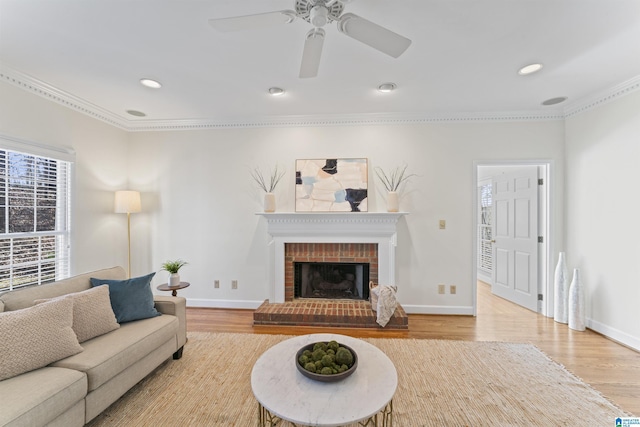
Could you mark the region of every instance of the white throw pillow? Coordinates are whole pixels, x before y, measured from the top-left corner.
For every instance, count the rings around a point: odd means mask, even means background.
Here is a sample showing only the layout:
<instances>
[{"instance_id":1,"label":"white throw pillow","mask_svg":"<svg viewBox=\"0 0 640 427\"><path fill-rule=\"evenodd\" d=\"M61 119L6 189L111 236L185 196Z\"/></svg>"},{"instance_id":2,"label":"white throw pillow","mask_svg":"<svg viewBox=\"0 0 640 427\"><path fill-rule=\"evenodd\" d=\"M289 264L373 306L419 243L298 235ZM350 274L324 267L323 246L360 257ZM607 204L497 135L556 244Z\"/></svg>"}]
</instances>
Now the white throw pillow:
<instances>
[{"instance_id":1,"label":"white throw pillow","mask_svg":"<svg viewBox=\"0 0 640 427\"><path fill-rule=\"evenodd\" d=\"M61 299L47 302L31 307L19 310L0 313L0 381L23 373L43 367L51 363L83 351L72 328L73 308L73 302L69 299Z\"/></svg>"},{"instance_id":2,"label":"white throw pillow","mask_svg":"<svg viewBox=\"0 0 640 427\"><path fill-rule=\"evenodd\" d=\"M120 326L117 322L110 302L109 289L108 285L103 285L80 292L64 295L54 299L69 299L73 301L73 322L72 327L77 336L78 341L81 343L90 339L104 334L119 328ZM38 304L52 299L34 300L34 304Z\"/></svg>"}]
</instances>

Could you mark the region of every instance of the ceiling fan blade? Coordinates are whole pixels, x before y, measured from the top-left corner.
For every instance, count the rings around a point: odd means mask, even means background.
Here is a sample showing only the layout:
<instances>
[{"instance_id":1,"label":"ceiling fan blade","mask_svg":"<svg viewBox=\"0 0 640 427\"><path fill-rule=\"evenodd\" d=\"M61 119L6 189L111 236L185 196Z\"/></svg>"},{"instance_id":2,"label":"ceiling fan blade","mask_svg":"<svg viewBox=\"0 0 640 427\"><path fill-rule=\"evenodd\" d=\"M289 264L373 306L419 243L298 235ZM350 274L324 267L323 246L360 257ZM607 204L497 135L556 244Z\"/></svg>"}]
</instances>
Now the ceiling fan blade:
<instances>
[{"instance_id":1,"label":"ceiling fan blade","mask_svg":"<svg viewBox=\"0 0 640 427\"><path fill-rule=\"evenodd\" d=\"M345 13L340 18L337 24L339 31L355 39L395 58L399 57L411 44L411 40L361 17L351 13Z\"/></svg>"},{"instance_id":2,"label":"ceiling fan blade","mask_svg":"<svg viewBox=\"0 0 640 427\"><path fill-rule=\"evenodd\" d=\"M234 17L215 19L209 19L209 24L218 31L224 32L239 31L246 30L291 23L297 16L294 10L284 10L280 11Z\"/></svg>"},{"instance_id":3,"label":"ceiling fan blade","mask_svg":"<svg viewBox=\"0 0 640 427\"><path fill-rule=\"evenodd\" d=\"M299 78L309 78L317 76L324 41L325 31L320 28L314 28L308 32L305 41Z\"/></svg>"}]
</instances>

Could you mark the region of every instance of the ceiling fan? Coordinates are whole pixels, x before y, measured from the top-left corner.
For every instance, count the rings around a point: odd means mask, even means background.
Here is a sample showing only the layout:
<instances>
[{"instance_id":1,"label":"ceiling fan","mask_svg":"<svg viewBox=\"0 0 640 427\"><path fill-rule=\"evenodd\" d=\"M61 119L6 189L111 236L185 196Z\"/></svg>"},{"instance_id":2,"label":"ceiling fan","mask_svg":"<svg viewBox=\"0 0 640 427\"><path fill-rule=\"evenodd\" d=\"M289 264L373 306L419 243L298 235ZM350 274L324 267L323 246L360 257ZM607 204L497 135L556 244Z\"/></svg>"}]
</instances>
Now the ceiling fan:
<instances>
[{"instance_id":1,"label":"ceiling fan","mask_svg":"<svg viewBox=\"0 0 640 427\"><path fill-rule=\"evenodd\" d=\"M377 50L396 58L400 56L411 44L411 40L381 26L352 13L343 13L344 6L352 0L295 0L295 10L286 10L209 20L209 24L217 30L225 32L246 30L291 23L297 18L301 18L314 26L306 35L299 77L308 78L317 76L325 34L323 27L327 24L335 21L339 31Z\"/></svg>"}]
</instances>

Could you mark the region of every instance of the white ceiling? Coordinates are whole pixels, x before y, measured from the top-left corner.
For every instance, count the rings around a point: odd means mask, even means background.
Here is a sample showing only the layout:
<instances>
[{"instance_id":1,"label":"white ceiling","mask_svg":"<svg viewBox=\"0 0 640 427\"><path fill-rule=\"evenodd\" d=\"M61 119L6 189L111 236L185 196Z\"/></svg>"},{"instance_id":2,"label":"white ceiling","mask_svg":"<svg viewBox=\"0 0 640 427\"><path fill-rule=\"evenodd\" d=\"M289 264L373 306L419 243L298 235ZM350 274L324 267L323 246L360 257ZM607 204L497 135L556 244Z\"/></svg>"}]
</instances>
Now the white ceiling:
<instances>
[{"instance_id":1,"label":"white ceiling","mask_svg":"<svg viewBox=\"0 0 640 427\"><path fill-rule=\"evenodd\" d=\"M326 37L318 77L301 80L298 75L305 35L312 25L302 20L272 28L225 33L217 32L207 23L210 19L295 8L291 0L0 0L0 75L12 83L47 92L128 128L143 123L249 123L319 117L347 120L358 116L442 118L475 115L562 116L569 105L640 77L640 0L355 0L345 5L345 12L354 13L412 39L412 46L396 60L338 32L334 22L326 26ZM520 77L516 70L532 61L544 63L542 72ZM141 77L157 78L164 86L157 91L138 84ZM399 88L391 94L379 94L374 88L387 81L395 82ZM541 105L542 100L561 96L569 97L567 102L549 108ZM285 88L286 95L272 98L266 92L271 85ZM148 115L142 119L129 115L126 110L140 110Z\"/></svg>"}]
</instances>

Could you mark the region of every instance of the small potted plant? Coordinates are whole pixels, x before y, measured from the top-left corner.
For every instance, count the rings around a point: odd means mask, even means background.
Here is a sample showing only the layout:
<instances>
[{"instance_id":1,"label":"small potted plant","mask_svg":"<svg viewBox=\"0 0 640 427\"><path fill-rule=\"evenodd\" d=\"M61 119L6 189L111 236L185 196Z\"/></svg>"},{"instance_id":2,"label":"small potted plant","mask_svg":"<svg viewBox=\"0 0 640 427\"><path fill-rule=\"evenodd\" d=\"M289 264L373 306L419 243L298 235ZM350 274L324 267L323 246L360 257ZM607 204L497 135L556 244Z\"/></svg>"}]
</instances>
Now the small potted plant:
<instances>
[{"instance_id":1,"label":"small potted plant","mask_svg":"<svg viewBox=\"0 0 640 427\"><path fill-rule=\"evenodd\" d=\"M264 202L264 212L275 212L276 209L275 196L273 192L285 174L285 171L279 170L277 163L275 167L269 176L265 178L265 176L259 168L254 168L251 173L252 178L265 193Z\"/></svg>"},{"instance_id":2,"label":"small potted plant","mask_svg":"<svg viewBox=\"0 0 640 427\"><path fill-rule=\"evenodd\" d=\"M402 183L410 179L412 177L417 175L413 174L406 174L407 164L402 167L398 167L388 174L380 167L375 168L375 171L380 181L388 192L388 196L387 203L389 212L398 212L399 208L398 194L397 191Z\"/></svg>"},{"instance_id":3,"label":"small potted plant","mask_svg":"<svg viewBox=\"0 0 640 427\"><path fill-rule=\"evenodd\" d=\"M177 260L164 262L161 269L170 273L170 277L168 283L169 287L174 287L180 285L179 269L188 264L187 262L179 259Z\"/></svg>"}]
</instances>

